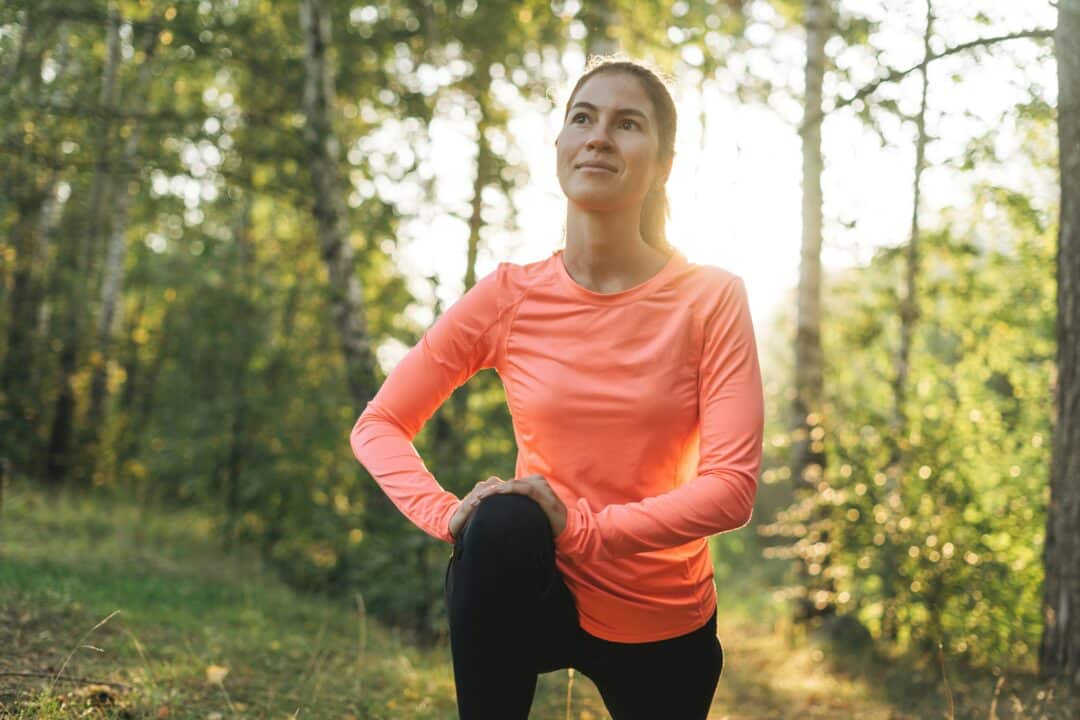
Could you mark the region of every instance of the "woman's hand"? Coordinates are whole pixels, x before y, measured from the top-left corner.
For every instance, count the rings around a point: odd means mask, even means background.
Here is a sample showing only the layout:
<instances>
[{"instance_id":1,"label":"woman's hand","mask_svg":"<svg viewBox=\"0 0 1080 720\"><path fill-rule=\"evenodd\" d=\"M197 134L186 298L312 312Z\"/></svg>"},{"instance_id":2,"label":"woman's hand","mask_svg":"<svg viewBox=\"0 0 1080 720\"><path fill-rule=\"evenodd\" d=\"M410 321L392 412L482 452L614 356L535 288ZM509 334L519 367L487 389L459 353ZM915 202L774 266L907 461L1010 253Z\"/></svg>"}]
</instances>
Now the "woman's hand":
<instances>
[{"instance_id":1,"label":"woman's hand","mask_svg":"<svg viewBox=\"0 0 1080 720\"><path fill-rule=\"evenodd\" d=\"M528 496L538 503L548 517L555 537L562 533L567 523L567 508L561 500L555 493L542 475L532 474L521 478L489 485L480 490L478 494L479 499L495 493L515 493Z\"/></svg>"},{"instance_id":2,"label":"woman's hand","mask_svg":"<svg viewBox=\"0 0 1080 720\"><path fill-rule=\"evenodd\" d=\"M484 495L480 494L505 482L496 476L492 476L487 479L479 482L473 488L462 500L457 510L452 517L449 524L449 531L455 539L470 515Z\"/></svg>"}]
</instances>

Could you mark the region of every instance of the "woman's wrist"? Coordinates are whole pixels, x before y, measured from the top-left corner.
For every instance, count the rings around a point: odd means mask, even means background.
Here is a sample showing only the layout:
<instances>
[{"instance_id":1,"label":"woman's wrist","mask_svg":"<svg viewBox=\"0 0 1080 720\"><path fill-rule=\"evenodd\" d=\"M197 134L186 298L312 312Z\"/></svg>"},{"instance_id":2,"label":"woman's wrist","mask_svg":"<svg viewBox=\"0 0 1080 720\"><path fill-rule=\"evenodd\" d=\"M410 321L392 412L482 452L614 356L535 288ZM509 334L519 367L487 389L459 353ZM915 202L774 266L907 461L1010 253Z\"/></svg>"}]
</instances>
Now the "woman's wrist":
<instances>
[{"instance_id":1,"label":"woman's wrist","mask_svg":"<svg viewBox=\"0 0 1080 720\"><path fill-rule=\"evenodd\" d=\"M459 499L458 504L454 506L453 510L449 514L446 527L445 526L446 532L450 539L450 543L453 544L456 540L454 533L452 529L453 524L453 520L457 513L461 503Z\"/></svg>"}]
</instances>

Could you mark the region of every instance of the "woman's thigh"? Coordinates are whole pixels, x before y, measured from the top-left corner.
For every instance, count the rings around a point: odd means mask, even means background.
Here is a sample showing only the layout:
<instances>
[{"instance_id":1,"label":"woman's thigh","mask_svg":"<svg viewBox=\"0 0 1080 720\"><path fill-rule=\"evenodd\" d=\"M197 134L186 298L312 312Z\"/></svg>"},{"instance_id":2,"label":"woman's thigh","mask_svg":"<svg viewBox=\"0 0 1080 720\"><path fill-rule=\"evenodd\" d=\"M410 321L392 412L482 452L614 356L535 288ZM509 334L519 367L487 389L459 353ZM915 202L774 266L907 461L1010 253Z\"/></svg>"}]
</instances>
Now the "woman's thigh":
<instances>
[{"instance_id":1,"label":"woman's thigh","mask_svg":"<svg viewBox=\"0 0 1080 720\"><path fill-rule=\"evenodd\" d=\"M669 718L673 720L704 720L707 716L723 666L723 650L716 633L716 614L704 626L685 635L665 640L645 643L620 643L607 641L585 633L577 666L594 682L614 720L642 720L654 718Z\"/></svg>"},{"instance_id":2,"label":"woman's thigh","mask_svg":"<svg viewBox=\"0 0 1080 720\"><path fill-rule=\"evenodd\" d=\"M576 602L558 569L552 566L548 584L542 595L540 616L538 620L538 631L539 641L537 646L536 669L537 673L545 673L564 668L572 667L575 656L579 654L578 648L585 634L580 626Z\"/></svg>"}]
</instances>

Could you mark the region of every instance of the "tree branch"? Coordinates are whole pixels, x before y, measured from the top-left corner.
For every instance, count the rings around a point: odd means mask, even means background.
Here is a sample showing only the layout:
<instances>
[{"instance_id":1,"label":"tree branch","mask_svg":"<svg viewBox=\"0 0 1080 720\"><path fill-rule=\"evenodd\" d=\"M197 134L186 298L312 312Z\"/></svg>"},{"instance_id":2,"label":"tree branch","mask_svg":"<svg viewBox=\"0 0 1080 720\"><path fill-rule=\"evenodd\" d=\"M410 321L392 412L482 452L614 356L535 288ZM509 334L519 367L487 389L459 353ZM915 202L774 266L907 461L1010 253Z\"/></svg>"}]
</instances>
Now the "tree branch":
<instances>
[{"instance_id":1,"label":"tree branch","mask_svg":"<svg viewBox=\"0 0 1080 720\"><path fill-rule=\"evenodd\" d=\"M923 61L905 69L891 69L887 75L862 87L851 97L839 100L830 110L817 112L807 117L797 130L801 136L811 124L820 123L826 115L847 106L872 94L883 84L900 80L916 70L920 70L933 61L977 47L984 47L1010 40L1024 38L1052 38L1055 30L1036 28L1003 35L977 39L948 48L939 53L927 56Z\"/></svg>"}]
</instances>

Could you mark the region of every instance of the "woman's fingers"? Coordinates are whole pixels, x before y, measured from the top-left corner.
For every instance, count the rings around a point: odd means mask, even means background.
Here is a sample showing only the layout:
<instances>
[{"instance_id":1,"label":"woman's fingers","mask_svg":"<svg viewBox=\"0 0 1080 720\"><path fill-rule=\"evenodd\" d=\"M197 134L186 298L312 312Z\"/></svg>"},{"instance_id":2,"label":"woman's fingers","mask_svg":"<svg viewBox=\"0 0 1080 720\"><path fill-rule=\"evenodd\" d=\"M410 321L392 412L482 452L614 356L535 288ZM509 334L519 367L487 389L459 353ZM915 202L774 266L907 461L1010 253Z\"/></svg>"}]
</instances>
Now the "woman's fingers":
<instances>
[{"instance_id":1,"label":"woman's fingers","mask_svg":"<svg viewBox=\"0 0 1080 720\"><path fill-rule=\"evenodd\" d=\"M489 490L484 494L497 493L512 493L524 495L531 498L548 511L552 504L553 494L543 477L539 475L531 475L525 477L504 482Z\"/></svg>"},{"instance_id":2,"label":"woman's fingers","mask_svg":"<svg viewBox=\"0 0 1080 720\"><path fill-rule=\"evenodd\" d=\"M531 475L522 478L500 483L497 487L486 490L486 494L497 493L513 493L525 495L534 500L543 510L550 520L553 531L558 535L566 526L567 509L561 500L555 493L542 475Z\"/></svg>"},{"instance_id":3,"label":"woman's fingers","mask_svg":"<svg viewBox=\"0 0 1080 720\"><path fill-rule=\"evenodd\" d=\"M487 493L513 493L526 495L535 498L536 491L533 485L529 482L522 479L515 479L503 483L498 487L490 489Z\"/></svg>"},{"instance_id":4,"label":"woman's fingers","mask_svg":"<svg viewBox=\"0 0 1080 720\"><path fill-rule=\"evenodd\" d=\"M456 535L484 496L486 491L504 481L496 476L491 476L485 480L477 482L472 490L463 497L460 504L451 521L450 528L451 535Z\"/></svg>"},{"instance_id":5,"label":"woman's fingers","mask_svg":"<svg viewBox=\"0 0 1080 720\"><path fill-rule=\"evenodd\" d=\"M481 499L490 493L492 489L504 482L496 476L492 476L487 479L477 483L467 496L470 506L474 506L478 504Z\"/></svg>"},{"instance_id":6,"label":"woman's fingers","mask_svg":"<svg viewBox=\"0 0 1080 720\"><path fill-rule=\"evenodd\" d=\"M521 478L505 481L497 479L494 483L478 486L473 504L477 504L483 498L496 493L512 493L526 495L535 501L550 514L557 498L544 477L538 474L532 474Z\"/></svg>"}]
</instances>

